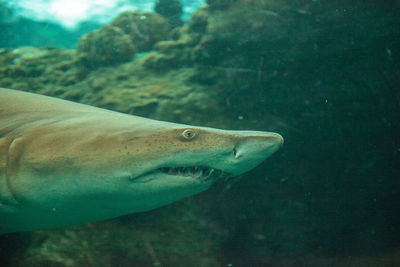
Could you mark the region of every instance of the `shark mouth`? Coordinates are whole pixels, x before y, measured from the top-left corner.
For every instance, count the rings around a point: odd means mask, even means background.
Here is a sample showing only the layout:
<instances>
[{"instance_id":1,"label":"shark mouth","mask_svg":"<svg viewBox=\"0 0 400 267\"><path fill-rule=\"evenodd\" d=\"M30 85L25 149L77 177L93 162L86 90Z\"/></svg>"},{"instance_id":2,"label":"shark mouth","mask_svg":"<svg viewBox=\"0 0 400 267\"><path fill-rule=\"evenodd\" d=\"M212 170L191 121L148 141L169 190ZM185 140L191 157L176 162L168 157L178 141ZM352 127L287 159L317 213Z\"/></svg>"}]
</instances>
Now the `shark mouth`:
<instances>
[{"instance_id":1,"label":"shark mouth","mask_svg":"<svg viewBox=\"0 0 400 267\"><path fill-rule=\"evenodd\" d=\"M233 175L231 175L231 174L218 169L202 166L192 166L190 167L164 167L157 169L160 171L168 175L181 176L190 178L197 179L204 181L215 180L222 178L225 179Z\"/></svg>"}]
</instances>

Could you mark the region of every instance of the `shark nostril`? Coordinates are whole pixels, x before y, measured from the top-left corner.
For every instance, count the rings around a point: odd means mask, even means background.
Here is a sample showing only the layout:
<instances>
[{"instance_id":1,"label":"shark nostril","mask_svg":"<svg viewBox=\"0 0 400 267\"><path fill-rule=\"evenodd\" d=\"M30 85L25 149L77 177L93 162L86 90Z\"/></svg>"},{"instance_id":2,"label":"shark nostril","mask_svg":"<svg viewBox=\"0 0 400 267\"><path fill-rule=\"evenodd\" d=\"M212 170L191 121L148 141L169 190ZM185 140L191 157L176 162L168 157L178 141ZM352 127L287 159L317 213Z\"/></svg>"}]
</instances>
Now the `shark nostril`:
<instances>
[{"instance_id":1,"label":"shark nostril","mask_svg":"<svg viewBox=\"0 0 400 267\"><path fill-rule=\"evenodd\" d=\"M233 154L235 157L235 158L239 157L237 155L237 150L235 146L233 149Z\"/></svg>"}]
</instances>

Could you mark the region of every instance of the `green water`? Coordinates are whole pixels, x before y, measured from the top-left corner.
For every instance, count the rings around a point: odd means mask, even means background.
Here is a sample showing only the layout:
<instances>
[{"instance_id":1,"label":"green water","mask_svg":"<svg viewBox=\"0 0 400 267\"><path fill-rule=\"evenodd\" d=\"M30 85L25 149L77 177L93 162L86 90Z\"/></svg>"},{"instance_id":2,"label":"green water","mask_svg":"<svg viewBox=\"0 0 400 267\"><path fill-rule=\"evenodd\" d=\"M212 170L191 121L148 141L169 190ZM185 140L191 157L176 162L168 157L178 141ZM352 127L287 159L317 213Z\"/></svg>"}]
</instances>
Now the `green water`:
<instances>
[{"instance_id":1,"label":"green water","mask_svg":"<svg viewBox=\"0 0 400 267\"><path fill-rule=\"evenodd\" d=\"M217 182L209 191L150 212L130 215L108 221L58 230L2 235L0 239L0 257L4 266L322 266L400 266L400 218L398 205L400 201L400 49L400 1L304 1L208 0L209 6L198 10L183 27L173 29L165 19L155 16L143 23L133 17L123 17L83 39L76 39L77 51L51 47L15 49L19 46L35 44L17 42L10 33L2 40L0 54L0 86L54 96L87 104L162 120L227 129L248 129L280 132L286 140L283 148L257 168L238 179ZM41 38L25 32L27 41ZM53 39L48 45L58 45Z\"/></svg>"}]
</instances>

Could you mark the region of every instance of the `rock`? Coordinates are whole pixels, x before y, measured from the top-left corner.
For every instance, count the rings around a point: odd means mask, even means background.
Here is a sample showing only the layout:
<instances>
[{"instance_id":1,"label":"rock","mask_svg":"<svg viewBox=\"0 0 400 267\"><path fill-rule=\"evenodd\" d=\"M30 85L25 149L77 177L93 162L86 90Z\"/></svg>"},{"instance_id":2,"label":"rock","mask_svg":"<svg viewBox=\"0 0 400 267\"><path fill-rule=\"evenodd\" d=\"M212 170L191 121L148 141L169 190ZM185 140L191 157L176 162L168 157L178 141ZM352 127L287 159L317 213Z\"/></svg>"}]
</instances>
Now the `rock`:
<instances>
[{"instance_id":1,"label":"rock","mask_svg":"<svg viewBox=\"0 0 400 267\"><path fill-rule=\"evenodd\" d=\"M98 30L92 32L84 36L79 42L77 47L78 61L82 66L93 69L102 66L118 64L132 60L136 52L145 52L151 50L156 42L167 38L168 30L168 22L160 15L155 13L135 11L133 12L125 12L121 14L108 25L102 27Z\"/></svg>"},{"instance_id":2,"label":"rock","mask_svg":"<svg viewBox=\"0 0 400 267\"><path fill-rule=\"evenodd\" d=\"M209 17L209 10L207 7L203 7L194 13L186 26L174 29L170 34L173 40L159 41L154 47L154 51L147 56L141 63L146 67L155 70L158 72L164 72L174 68L186 66L190 66L197 60L194 56L195 51L194 47L199 43L203 35L206 31Z\"/></svg>"},{"instance_id":3,"label":"rock","mask_svg":"<svg viewBox=\"0 0 400 267\"><path fill-rule=\"evenodd\" d=\"M31 47L22 47L14 50L8 49L0 50L0 87L5 87L33 92L37 92L48 86L52 86L51 95L60 90L54 88L54 85L70 85L75 83L79 80L77 74L77 69L75 66L75 59L76 55L74 51L70 50L63 50L52 47L37 48Z\"/></svg>"},{"instance_id":4,"label":"rock","mask_svg":"<svg viewBox=\"0 0 400 267\"><path fill-rule=\"evenodd\" d=\"M228 7L233 3L239 1L237 0L206 0L206 3L211 7L209 8L216 9L224 9Z\"/></svg>"},{"instance_id":5,"label":"rock","mask_svg":"<svg viewBox=\"0 0 400 267\"><path fill-rule=\"evenodd\" d=\"M183 23L181 19L182 13L182 6L179 0L157 0L155 4L155 11L159 14L166 18L168 22L171 29L180 26L182 26Z\"/></svg>"},{"instance_id":6,"label":"rock","mask_svg":"<svg viewBox=\"0 0 400 267\"><path fill-rule=\"evenodd\" d=\"M117 27L106 25L97 30L90 33L81 38L77 47L77 52L79 61L83 66L91 68L108 65L112 65L128 61L132 59L137 50L135 45L133 43L132 38L121 29Z\"/></svg>"},{"instance_id":7,"label":"rock","mask_svg":"<svg viewBox=\"0 0 400 267\"><path fill-rule=\"evenodd\" d=\"M132 12L128 11L121 14L110 23L110 26L120 28L124 33L128 35L132 42L136 47L138 52L143 52L150 51L155 43L162 40L166 40L168 33L168 24L166 20L160 15L155 13L147 12L134 11Z\"/></svg>"},{"instance_id":8,"label":"rock","mask_svg":"<svg viewBox=\"0 0 400 267\"><path fill-rule=\"evenodd\" d=\"M206 32L209 18L210 18L210 9L208 6L204 6L192 14L192 16L188 22L188 29L187 31L193 34L196 33L203 34Z\"/></svg>"}]
</instances>

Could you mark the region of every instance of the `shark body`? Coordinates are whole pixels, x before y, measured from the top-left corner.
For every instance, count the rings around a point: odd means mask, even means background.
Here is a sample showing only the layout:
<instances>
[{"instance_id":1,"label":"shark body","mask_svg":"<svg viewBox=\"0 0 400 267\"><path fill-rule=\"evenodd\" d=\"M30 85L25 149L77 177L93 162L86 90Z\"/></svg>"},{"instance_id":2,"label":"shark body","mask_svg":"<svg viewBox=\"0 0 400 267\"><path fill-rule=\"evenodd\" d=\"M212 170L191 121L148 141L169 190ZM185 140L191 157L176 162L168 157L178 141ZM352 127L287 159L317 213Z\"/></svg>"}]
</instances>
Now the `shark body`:
<instances>
[{"instance_id":1,"label":"shark body","mask_svg":"<svg viewBox=\"0 0 400 267\"><path fill-rule=\"evenodd\" d=\"M165 122L120 113L54 98L8 89L0 89L0 233L4 233L56 228L108 219L131 213L150 210L208 189L217 179L241 174L257 166L281 146L283 139L279 134L269 132L251 131L230 131Z\"/></svg>"}]
</instances>

